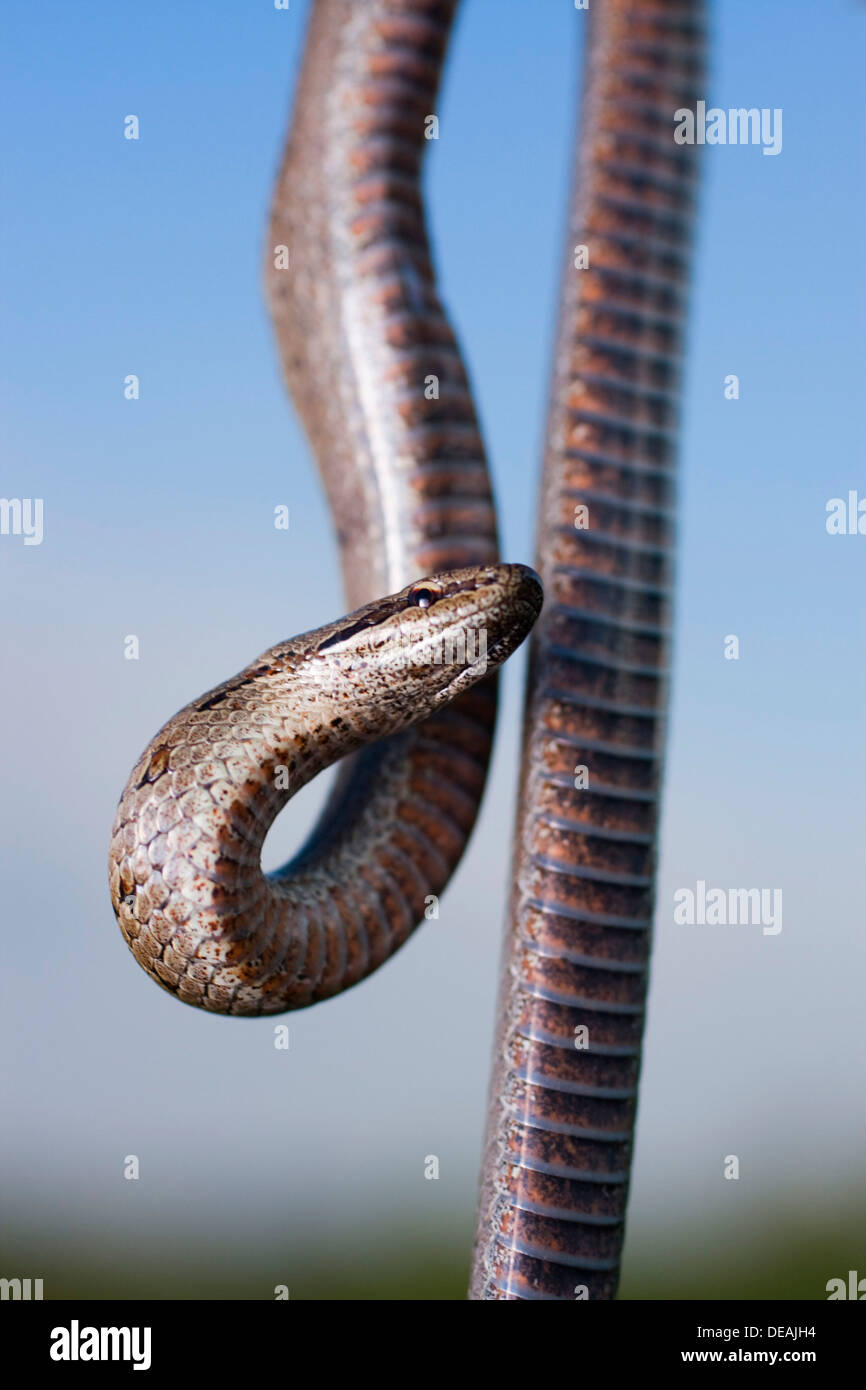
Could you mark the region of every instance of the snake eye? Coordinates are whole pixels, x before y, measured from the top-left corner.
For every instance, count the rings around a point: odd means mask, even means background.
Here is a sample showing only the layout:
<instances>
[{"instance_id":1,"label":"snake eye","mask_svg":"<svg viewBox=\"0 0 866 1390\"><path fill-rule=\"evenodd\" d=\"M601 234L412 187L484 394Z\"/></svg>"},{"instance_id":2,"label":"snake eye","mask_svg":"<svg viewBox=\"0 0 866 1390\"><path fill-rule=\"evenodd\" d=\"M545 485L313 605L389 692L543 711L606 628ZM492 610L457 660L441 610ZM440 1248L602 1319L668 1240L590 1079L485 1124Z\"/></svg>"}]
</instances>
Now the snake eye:
<instances>
[{"instance_id":1,"label":"snake eye","mask_svg":"<svg viewBox=\"0 0 866 1390\"><path fill-rule=\"evenodd\" d=\"M408 600L410 605L422 608L427 608L437 601L441 596L441 590L425 585L420 585L409 591Z\"/></svg>"}]
</instances>

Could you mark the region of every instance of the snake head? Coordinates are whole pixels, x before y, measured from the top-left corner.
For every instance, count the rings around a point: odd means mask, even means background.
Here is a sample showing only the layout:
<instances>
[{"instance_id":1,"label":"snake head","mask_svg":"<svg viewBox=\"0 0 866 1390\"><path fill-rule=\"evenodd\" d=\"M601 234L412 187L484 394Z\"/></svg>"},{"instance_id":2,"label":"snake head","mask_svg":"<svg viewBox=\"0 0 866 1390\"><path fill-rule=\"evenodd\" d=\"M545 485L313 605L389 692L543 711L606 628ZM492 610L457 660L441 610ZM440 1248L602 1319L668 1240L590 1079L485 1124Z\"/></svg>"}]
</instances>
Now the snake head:
<instances>
[{"instance_id":1,"label":"snake head","mask_svg":"<svg viewBox=\"0 0 866 1390\"><path fill-rule=\"evenodd\" d=\"M544 601L541 583L534 571L520 563L465 567L420 579L395 594L376 601L321 631L312 655L317 662L326 662L355 685L356 692L371 686L389 731L419 720L498 668L527 636Z\"/></svg>"}]
</instances>

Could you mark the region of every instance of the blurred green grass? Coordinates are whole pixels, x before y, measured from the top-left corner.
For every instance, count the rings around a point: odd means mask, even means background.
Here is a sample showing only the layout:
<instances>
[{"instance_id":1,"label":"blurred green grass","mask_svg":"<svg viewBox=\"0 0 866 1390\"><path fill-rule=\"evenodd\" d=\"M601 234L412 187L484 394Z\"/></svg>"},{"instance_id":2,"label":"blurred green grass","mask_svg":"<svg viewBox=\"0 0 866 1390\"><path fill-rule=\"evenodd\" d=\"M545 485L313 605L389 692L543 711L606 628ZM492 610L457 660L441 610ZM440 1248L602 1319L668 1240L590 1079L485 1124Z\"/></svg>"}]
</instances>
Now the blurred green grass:
<instances>
[{"instance_id":1,"label":"blurred green grass","mask_svg":"<svg viewBox=\"0 0 866 1390\"><path fill-rule=\"evenodd\" d=\"M291 1300L344 1301L435 1301L464 1299L469 1275L471 1231L417 1231L404 1243L395 1228L362 1238L356 1231L342 1245L331 1238L319 1245L281 1245L272 1238L267 1247L211 1246L194 1250L169 1238L162 1249L154 1242L145 1250L100 1247L94 1240L72 1247L46 1234L21 1232L3 1240L2 1275L42 1277L47 1299L273 1300L275 1285L287 1284ZM866 1211L862 1208L791 1222L791 1207L751 1226L748 1238L732 1242L730 1231L720 1226L660 1233L656 1243L644 1233L633 1249L627 1248L620 1291L622 1300L824 1300L827 1280L856 1267L866 1276Z\"/></svg>"}]
</instances>

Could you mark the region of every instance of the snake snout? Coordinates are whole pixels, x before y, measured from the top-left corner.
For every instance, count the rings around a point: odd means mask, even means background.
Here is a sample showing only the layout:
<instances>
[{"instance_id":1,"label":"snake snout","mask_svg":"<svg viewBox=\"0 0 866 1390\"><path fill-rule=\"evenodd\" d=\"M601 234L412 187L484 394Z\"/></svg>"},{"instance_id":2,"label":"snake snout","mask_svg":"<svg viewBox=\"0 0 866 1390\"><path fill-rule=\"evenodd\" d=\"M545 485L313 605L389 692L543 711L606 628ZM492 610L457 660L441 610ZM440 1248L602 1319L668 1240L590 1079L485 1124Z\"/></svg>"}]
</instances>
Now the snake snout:
<instances>
[{"instance_id":1,"label":"snake snout","mask_svg":"<svg viewBox=\"0 0 866 1390\"><path fill-rule=\"evenodd\" d=\"M533 620L540 614L544 598L543 586L540 578L534 569L529 566L519 563L502 566L501 568L508 572L508 580L513 589L517 602L526 605L534 614Z\"/></svg>"}]
</instances>

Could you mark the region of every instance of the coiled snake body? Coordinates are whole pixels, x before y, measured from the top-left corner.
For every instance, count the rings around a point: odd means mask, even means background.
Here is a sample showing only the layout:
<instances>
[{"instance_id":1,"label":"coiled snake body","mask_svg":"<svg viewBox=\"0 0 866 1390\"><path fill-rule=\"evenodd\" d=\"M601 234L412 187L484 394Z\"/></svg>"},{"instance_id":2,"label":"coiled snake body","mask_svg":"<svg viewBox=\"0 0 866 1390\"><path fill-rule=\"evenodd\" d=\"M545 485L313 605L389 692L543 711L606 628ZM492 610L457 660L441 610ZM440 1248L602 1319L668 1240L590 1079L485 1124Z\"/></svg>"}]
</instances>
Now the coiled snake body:
<instances>
[{"instance_id":1,"label":"coiled snake body","mask_svg":"<svg viewBox=\"0 0 866 1390\"><path fill-rule=\"evenodd\" d=\"M541 608L541 586L532 570L498 564L495 519L482 442L460 352L436 294L419 183L426 120L434 106L455 0L316 0L272 217L266 266L269 298L286 376L311 441L334 514L351 617L282 644L171 719L136 764L118 808L110 855L112 904L134 955L155 980L187 1002L227 1013L266 1013L307 1005L354 984L400 946L448 880L467 842L483 789L495 714L494 669L524 638ZM623 1236L647 972L664 707L678 370L690 230L693 150L673 145L671 115L698 92L703 47L702 0L593 0L582 141L557 344L539 525L538 564L549 599L532 646L515 859L471 1298L613 1298ZM309 843L286 869L266 878L258 860L267 828L290 794L328 763L350 753ZM462 661L436 659L444 641L463 651ZM577 242L591 251L580 273L571 257Z\"/></svg>"},{"instance_id":2,"label":"coiled snake body","mask_svg":"<svg viewBox=\"0 0 866 1390\"><path fill-rule=\"evenodd\" d=\"M436 806L435 762L429 780L428 803L418 816L395 771L369 763L356 773L390 792L401 826L377 821L375 808L356 805L346 824L324 820L319 833L293 863L274 876L263 875L260 860L265 834L289 797L334 760L414 724L486 676L525 637L541 606L541 589L534 572L520 565L458 570L422 583L269 650L229 681L184 708L155 736L133 770L118 808L110 855L111 893L118 919L135 957L154 979L185 1002L226 1013L261 1014L302 1007L347 988L384 962L424 914L425 896L440 889L457 836Z\"/></svg>"}]
</instances>

